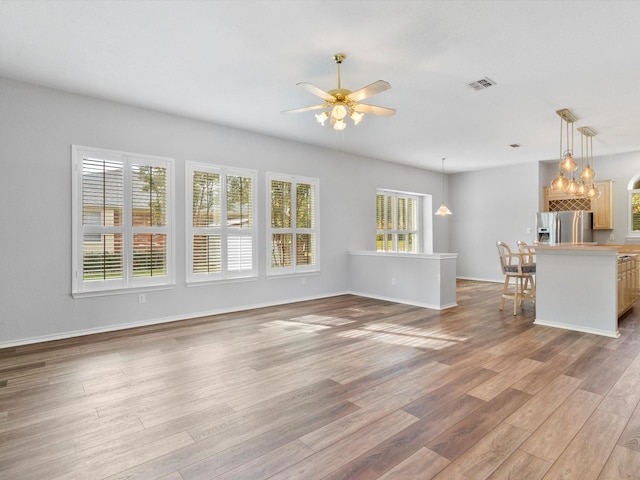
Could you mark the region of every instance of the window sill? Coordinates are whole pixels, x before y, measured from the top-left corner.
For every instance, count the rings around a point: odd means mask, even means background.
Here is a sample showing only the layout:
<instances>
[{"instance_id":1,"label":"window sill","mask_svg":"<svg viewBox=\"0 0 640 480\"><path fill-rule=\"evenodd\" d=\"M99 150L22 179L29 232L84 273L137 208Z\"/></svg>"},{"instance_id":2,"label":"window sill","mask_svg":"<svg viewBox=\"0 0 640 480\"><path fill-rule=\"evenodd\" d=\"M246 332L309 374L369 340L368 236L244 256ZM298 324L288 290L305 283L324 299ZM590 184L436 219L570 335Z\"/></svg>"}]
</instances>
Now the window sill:
<instances>
[{"instance_id":1,"label":"window sill","mask_svg":"<svg viewBox=\"0 0 640 480\"><path fill-rule=\"evenodd\" d=\"M75 299L110 296L132 294L154 291L171 290L175 288L175 284L166 284L168 285L136 287L108 290L99 290L80 292L72 292L71 296Z\"/></svg>"},{"instance_id":2,"label":"window sill","mask_svg":"<svg viewBox=\"0 0 640 480\"><path fill-rule=\"evenodd\" d=\"M256 276L245 277L227 278L217 279L211 280L193 281L187 281L185 285L189 288L216 285L237 283L250 282L256 281L260 278L256 275Z\"/></svg>"},{"instance_id":3,"label":"window sill","mask_svg":"<svg viewBox=\"0 0 640 480\"><path fill-rule=\"evenodd\" d=\"M391 252L369 251L349 251L348 254L351 255L370 256L389 257L414 258L431 259L442 259L457 258L458 254L456 253L434 253L430 254L422 253L413 253Z\"/></svg>"},{"instance_id":4,"label":"window sill","mask_svg":"<svg viewBox=\"0 0 640 480\"><path fill-rule=\"evenodd\" d=\"M319 275L321 273L320 270L312 270L314 271L309 271L285 273L270 273L266 275L268 280L272 279L276 279L296 277L302 277Z\"/></svg>"}]
</instances>

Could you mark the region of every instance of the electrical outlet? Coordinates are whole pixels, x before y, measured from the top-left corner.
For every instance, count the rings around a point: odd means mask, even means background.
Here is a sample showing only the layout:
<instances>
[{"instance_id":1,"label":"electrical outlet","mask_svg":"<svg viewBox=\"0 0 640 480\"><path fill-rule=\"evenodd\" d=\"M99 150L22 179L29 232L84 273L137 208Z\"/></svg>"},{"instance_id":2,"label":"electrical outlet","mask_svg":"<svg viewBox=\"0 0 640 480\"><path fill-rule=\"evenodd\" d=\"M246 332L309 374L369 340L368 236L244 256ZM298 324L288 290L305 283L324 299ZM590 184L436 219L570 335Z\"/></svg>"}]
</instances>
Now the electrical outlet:
<instances>
[{"instance_id":1,"label":"electrical outlet","mask_svg":"<svg viewBox=\"0 0 640 480\"><path fill-rule=\"evenodd\" d=\"M391 280L391 284L392 286L396 286L397 284L397 282L395 278L392 278Z\"/></svg>"},{"instance_id":2,"label":"electrical outlet","mask_svg":"<svg viewBox=\"0 0 640 480\"><path fill-rule=\"evenodd\" d=\"M609 241L614 241L614 235L612 232L609 237Z\"/></svg>"},{"instance_id":3,"label":"electrical outlet","mask_svg":"<svg viewBox=\"0 0 640 480\"><path fill-rule=\"evenodd\" d=\"M139 304L143 304L146 303L146 295L144 294L139 294L138 297L138 302Z\"/></svg>"},{"instance_id":4,"label":"electrical outlet","mask_svg":"<svg viewBox=\"0 0 640 480\"><path fill-rule=\"evenodd\" d=\"M302 277L301 282L302 285L306 285L307 284L307 280L306 277Z\"/></svg>"}]
</instances>

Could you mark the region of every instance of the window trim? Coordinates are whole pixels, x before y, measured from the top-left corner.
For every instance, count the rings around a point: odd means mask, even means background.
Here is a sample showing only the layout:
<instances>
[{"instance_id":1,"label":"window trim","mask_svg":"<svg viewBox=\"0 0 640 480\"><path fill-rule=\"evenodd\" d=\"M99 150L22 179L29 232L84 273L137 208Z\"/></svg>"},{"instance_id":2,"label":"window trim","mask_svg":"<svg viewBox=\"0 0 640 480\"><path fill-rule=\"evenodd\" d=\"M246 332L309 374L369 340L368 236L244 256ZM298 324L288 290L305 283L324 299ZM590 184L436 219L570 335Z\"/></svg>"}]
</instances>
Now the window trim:
<instances>
[{"instance_id":1,"label":"window trim","mask_svg":"<svg viewBox=\"0 0 640 480\"><path fill-rule=\"evenodd\" d=\"M320 182L318 178L270 172L266 172L265 176L266 220L266 231L265 235L266 257L265 261L267 277L315 273L320 272ZM290 228L278 228L274 229L271 225L272 208L271 197L271 184L273 180L292 183L292 208L291 217L294 223L296 219L296 193L298 184L312 184L315 190L314 207L314 228L305 228L294 226ZM292 234L293 243L292 250L292 265L288 267L272 267L271 257L272 253L272 237L273 233ZM311 233L314 237L314 249L315 263L311 265L297 265L296 234Z\"/></svg>"},{"instance_id":2,"label":"window trim","mask_svg":"<svg viewBox=\"0 0 640 480\"><path fill-rule=\"evenodd\" d=\"M189 286L253 279L258 277L258 233L257 190L258 174L256 170L203 163L199 162L185 162L185 192L186 197L185 208L185 264L186 282ZM221 223L220 227L213 228L209 231L219 231L221 236L221 243L222 255L220 272L200 273L193 273L193 247L192 238L195 231L207 231L206 227L200 228L193 227L193 174L196 171L221 174ZM240 273L235 273L227 269L227 260L225 247L228 239L229 227L223 221L226 217L226 184L228 175L236 175L251 178L252 183L251 194L251 205L252 227L242 232L246 236L250 236L252 240L252 267L250 271L244 271Z\"/></svg>"},{"instance_id":3,"label":"window trim","mask_svg":"<svg viewBox=\"0 0 640 480\"><path fill-rule=\"evenodd\" d=\"M627 238L635 240L635 241L640 240L640 231L633 231L633 220L632 197L635 193L640 195L640 189L634 189L634 185L640 181L640 171L632 177L627 186Z\"/></svg>"},{"instance_id":4,"label":"window trim","mask_svg":"<svg viewBox=\"0 0 640 480\"><path fill-rule=\"evenodd\" d=\"M71 293L74 298L129 293L142 290L163 289L175 286L175 162L173 158L75 145L71 145L72 177L72 288ZM82 223L83 209L83 186L82 169L83 159L91 154L102 159L123 162L123 199L122 226L117 228L123 235L123 266L124 274L122 279L84 281L83 276L83 236L86 231ZM166 204L166 225L162 227L133 227L132 222L132 178L131 165L137 162L167 167ZM136 233L144 233L162 233L166 235L166 275L139 277L133 275L133 238ZM89 234L94 229L88 228Z\"/></svg>"},{"instance_id":5,"label":"window trim","mask_svg":"<svg viewBox=\"0 0 640 480\"><path fill-rule=\"evenodd\" d=\"M377 220L376 218L375 243L375 251L384 254L405 254L410 255L432 253L432 224L430 216L425 213L431 211L431 195L385 188L376 188L375 195L375 213L377 217L377 199L379 195L384 195L385 199L384 207L385 211L385 224L386 222L387 198L392 197L396 199L393 207L393 229L377 229ZM416 225L414 229L397 229L398 216L397 207L397 197L411 198L415 199L416 211L415 217ZM409 234L411 233L415 234L415 251L398 251L397 247L399 234ZM393 234L393 238L394 250L378 250L377 243L377 237L381 234L386 235Z\"/></svg>"}]
</instances>

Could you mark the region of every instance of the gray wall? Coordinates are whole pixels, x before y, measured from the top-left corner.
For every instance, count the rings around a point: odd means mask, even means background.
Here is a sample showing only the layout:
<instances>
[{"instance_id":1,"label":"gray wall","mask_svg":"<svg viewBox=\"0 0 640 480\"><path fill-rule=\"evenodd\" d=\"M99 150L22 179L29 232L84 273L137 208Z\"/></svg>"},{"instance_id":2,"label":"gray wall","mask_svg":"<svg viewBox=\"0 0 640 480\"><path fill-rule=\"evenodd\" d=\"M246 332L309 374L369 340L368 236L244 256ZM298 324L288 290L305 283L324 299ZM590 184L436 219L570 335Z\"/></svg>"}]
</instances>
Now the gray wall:
<instances>
[{"instance_id":1,"label":"gray wall","mask_svg":"<svg viewBox=\"0 0 640 480\"><path fill-rule=\"evenodd\" d=\"M538 163L534 162L497 169L489 169L452 175L450 181L452 196L452 209L454 214L451 218L450 234L451 238L451 251L459 253L457 265L457 275L461 278L481 280L500 281L504 278L500 272L496 242L500 240L515 246L518 240L534 242L535 214L539 210Z\"/></svg>"},{"instance_id":2,"label":"gray wall","mask_svg":"<svg viewBox=\"0 0 640 480\"><path fill-rule=\"evenodd\" d=\"M92 332L310 298L329 296L347 291L347 251L375 249L375 189L379 187L429 194L436 192L434 203L439 205L440 174L341 153L170 115L11 81L0 79L0 147L2 166L0 181L0 256L0 347ZM77 299L71 297L71 144L176 158L176 286L169 290L146 292L146 304L138 304L136 293ZM259 204L259 278L254 281L194 287L185 286L185 190L184 161L193 161L258 169L258 200L265 199L264 173L270 171L320 178L321 273L307 276L304 286L300 277L265 278L264 201ZM447 221L434 223L434 251L447 251Z\"/></svg>"}]
</instances>

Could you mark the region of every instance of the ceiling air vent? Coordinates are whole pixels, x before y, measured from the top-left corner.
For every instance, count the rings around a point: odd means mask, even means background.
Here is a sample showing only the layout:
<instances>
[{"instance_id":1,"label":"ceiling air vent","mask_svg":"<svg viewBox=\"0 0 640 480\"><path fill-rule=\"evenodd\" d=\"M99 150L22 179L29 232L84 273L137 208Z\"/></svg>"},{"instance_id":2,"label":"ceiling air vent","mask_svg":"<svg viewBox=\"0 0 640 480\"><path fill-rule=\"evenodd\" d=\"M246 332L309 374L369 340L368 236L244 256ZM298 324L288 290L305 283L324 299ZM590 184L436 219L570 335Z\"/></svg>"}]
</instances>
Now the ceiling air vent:
<instances>
[{"instance_id":1,"label":"ceiling air vent","mask_svg":"<svg viewBox=\"0 0 640 480\"><path fill-rule=\"evenodd\" d=\"M469 83L467 85L475 90L480 90L488 88L491 86L496 85L496 83L487 77L483 77L485 78Z\"/></svg>"}]
</instances>

